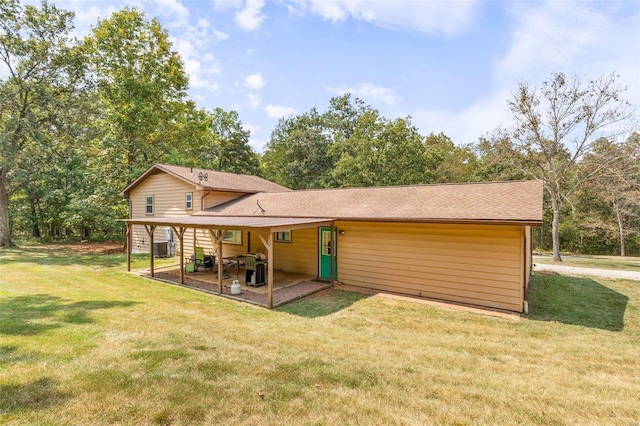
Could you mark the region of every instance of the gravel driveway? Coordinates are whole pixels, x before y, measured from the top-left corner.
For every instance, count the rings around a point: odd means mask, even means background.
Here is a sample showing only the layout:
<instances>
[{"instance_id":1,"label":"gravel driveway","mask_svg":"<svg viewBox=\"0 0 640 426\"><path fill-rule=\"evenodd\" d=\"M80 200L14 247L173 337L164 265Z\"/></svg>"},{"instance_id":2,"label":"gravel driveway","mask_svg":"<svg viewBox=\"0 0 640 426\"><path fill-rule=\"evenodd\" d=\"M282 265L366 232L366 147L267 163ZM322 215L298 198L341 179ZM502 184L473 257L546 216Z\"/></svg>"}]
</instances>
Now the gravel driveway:
<instances>
[{"instance_id":1,"label":"gravel driveway","mask_svg":"<svg viewBox=\"0 0 640 426\"><path fill-rule=\"evenodd\" d=\"M632 271L610 270L605 269L585 268L560 265L536 263L534 258L534 271L550 271L568 275L582 275L616 279L624 279L640 281L640 272Z\"/></svg>"}]
</instances>

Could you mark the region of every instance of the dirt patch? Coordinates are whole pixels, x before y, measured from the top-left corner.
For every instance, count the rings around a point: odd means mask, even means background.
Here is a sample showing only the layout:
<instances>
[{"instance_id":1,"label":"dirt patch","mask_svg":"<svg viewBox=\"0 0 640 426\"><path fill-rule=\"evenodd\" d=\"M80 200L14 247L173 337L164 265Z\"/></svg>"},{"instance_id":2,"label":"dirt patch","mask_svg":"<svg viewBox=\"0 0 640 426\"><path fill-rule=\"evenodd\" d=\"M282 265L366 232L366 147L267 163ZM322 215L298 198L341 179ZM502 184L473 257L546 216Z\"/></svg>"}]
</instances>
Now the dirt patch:
<instances>
[{"instance_id":1,"label":"dirt patch","mask_svg":"<svg viewBox=\"0 0 640 426\"><path fill-rule=\"evenodd\" d=\"M120 254L126 253L124 241L106 241L102 242L84 241L80 241L78 242L47 244L40 246L45 249L58 250L63 250L72 254L83 255L97 255Z\"/></svg>"}]
</instances>

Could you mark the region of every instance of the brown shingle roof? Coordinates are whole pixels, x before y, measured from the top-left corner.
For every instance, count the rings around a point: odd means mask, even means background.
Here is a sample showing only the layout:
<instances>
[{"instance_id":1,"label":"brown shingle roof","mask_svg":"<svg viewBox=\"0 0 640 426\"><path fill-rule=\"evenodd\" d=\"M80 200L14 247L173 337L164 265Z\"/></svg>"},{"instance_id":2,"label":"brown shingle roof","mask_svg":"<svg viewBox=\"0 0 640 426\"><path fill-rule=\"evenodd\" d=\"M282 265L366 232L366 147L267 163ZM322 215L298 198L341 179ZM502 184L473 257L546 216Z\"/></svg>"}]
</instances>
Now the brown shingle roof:
<instances>
[{"instance_id":1,"label":"brown shingle roof","mask_svg":"<svg viewBox=\"0 0 640 426\"><path fill-rule=\"evenodd\" d=\"M543 181L512 181L503 182L405 186L389 187L355 188L293 191L276 193L265 193L249 195L196 214L201 215L330 218L360 220L374 219L379 220L468 222L523 222L533 224L542 223Z\"/></svg>"},{"instance_id":2,"label":"brown shingle roof","mask_svg":"<svg viewBox=\"0 0 640 426\"><path fill-rule=\"evenodd\" d=\"M255 176L230 173L204 169L161 164L155 164L146 171L122 191L122 194L126 195L134 188L150 175L159 172L165 172L194 185L198 189L227 191L251 193L291 191L288 188ZM202 173L203 180L199 180Z\"/></svg>"}]
</instances>

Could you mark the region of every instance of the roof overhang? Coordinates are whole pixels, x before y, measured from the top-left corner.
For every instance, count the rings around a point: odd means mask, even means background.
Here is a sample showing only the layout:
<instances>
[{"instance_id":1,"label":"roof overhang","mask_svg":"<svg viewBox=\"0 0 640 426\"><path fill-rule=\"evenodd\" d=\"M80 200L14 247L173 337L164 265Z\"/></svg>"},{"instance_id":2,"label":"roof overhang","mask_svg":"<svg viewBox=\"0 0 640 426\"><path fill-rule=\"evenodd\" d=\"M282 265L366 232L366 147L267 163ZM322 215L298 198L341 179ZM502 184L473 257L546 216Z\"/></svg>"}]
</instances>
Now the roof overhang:
<instances>
[{"instance_id":1,"label":"roof overhang","mask_svg":"<svg viewBox=\"0 0 640 426\"><path fill-rule=\"evenodd\" d=\"M162 226L183 227L205 229L244 230L250 231L254 230L267 230L270 232L276 232L324 226L332 226L336 219L318 218L251 217L223 216L186 216L184 217L171 217L161 218L157 217L129 219L121 220L132 225L149 225Z\"/></svg>"}]
</instances>

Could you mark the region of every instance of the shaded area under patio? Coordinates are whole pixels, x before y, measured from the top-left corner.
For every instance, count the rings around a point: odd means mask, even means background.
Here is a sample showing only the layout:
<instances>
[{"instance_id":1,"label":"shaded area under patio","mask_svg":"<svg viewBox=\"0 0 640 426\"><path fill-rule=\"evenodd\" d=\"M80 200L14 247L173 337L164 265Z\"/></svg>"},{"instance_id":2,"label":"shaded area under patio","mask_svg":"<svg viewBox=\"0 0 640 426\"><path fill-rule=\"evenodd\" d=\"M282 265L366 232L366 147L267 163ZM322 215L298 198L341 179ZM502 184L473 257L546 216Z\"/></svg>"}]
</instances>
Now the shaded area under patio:
<instances>
[{"instance_id":1,"label":"shaded area under patio","mask_svg":"<svg viewBox=\"0 0 640 426\"><path fill-rule=\"evenodd\" d=\"M332 287L331 283L327 281L317 280L315 276L276 270L273 274L273 307L280 306ZM156 268L153 278L147 269L139 272L141 276L218 295L218 277L216 271L206 271L202 269L195 273L184 274L184 284L180 285L180 267L175 265ZM241 267L241 272L231 268L228 274L223 275L223 289L222 296L236 300L250 303L269 308L268 301L268 289L266 285L255 287L244 284L244 271ZM241 293L237 295L231 295L231 286L234 280L238 280L241 286Z\"/></svg>"}]
</instances>

